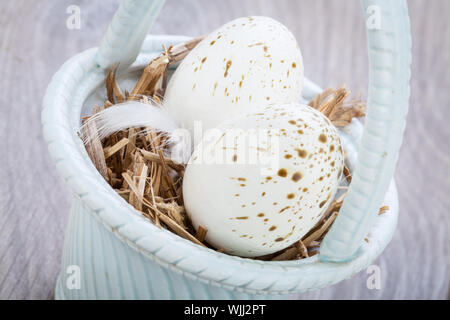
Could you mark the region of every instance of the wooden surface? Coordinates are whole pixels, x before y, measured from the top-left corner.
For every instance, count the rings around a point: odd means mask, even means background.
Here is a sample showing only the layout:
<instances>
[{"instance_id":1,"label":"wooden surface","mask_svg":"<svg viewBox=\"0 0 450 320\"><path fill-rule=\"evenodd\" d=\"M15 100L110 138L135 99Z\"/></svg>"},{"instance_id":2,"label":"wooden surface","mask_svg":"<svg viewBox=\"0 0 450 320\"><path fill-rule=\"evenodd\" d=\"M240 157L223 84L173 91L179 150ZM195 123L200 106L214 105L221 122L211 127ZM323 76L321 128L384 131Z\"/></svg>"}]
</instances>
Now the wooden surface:
<instances>
[{"instance_id":1,"label":"wooden surface","mask_svg":"<svg viewBox=\"0 0 450 320\"><path fill-rule=\"evenodd\" d=\"M52 299L61 257L62 246L70 202L70 195L55 171L42 137L40 122L41 102L47 85L52 75L63 62L76 53L98 44L117 6L118 1L17 0L0 2L0 226L0 299ZM407 128L396 174L401 209L398 229L392 242L376 263L381 269L381 290L369 290L366 285L368 274L364 272L333 287L300 295L299 298L340 299L448 299L450 254L449 250L450 210L450 127L447 122L450 117L449 99L450 77L449 69L450 61L450 0L409 1L414 45L413 53L414 59L411 104ZM323 86L335 86L346 83L350 89L365 96L368 81L364 23L358 0L322 0L287 0L275 1L249 0L215 1L169 0L151 32L194 36L206 33L234 18L247 15L268 15L284 23L296 36L303 52L306 76ZM66 8L74 2L81 8L81 30L66 29Z\"/></svg>"}]
</instances>

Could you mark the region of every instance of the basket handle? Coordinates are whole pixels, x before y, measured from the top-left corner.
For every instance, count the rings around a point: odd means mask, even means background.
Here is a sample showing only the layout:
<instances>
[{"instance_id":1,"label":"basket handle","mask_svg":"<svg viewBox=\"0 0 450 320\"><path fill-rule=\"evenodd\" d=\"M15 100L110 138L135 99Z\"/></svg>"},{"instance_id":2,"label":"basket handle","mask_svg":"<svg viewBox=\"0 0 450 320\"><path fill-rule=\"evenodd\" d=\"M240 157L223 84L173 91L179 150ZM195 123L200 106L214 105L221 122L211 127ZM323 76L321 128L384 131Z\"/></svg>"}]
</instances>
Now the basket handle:
<instances>
[{"instance_id":1,"label":"basket handle","mask_svg":"<svg viewBox=\"0 0 450 320\"><path fill-rule=\"evenodd\" d=\"M358 153L358 160L350 187L338 217L322 243L319 255L321 261L341 262L350 260L354 257L374 222L394 172L405 126L410 89L411 41L410 25L406 0L362 0L362 5L369 18L367 32L370 70L367 109L364 131ZM153 23L166 0L123 0L111 23L94 59L100 68L107 69L118 63L121 68L127 68L135 61L148 30ZM377 18L381 23L377 25Z\"/></svg>"},{"instance_id":2,"label":"basket handle","mask_svg":"<svg viewBox=\"0 0 450 320\"><path fill-rule=\"evenodd\" d=\"M410 24L406 0L363 0L362 3L367 15L367 28L369 63L370 67L367 109L364 131L358 153L358 162L355 169L350 187L337 219L320 246L319 258L322 261L344 262L352 259L357 253L363 241L372 226L394 173L395 168L406 122L410 89L409 83L411 72L411 41Z\"/></svg>"},{"instance_id":3,"label":"basket handle","mask_svg":"<svg viewBox=\"0 0 450 320\"><path fill-rule=\"evenodd\" d=\"M100 68L107 70L119 62L121 69L126 69L134 62L139 53L140 49L149 29L157 17L161 9L164 4L165 0L123 0L118 10L114 16L112 21L103 39L95 57L95 61Z\"/></svg>"}]
</instances>

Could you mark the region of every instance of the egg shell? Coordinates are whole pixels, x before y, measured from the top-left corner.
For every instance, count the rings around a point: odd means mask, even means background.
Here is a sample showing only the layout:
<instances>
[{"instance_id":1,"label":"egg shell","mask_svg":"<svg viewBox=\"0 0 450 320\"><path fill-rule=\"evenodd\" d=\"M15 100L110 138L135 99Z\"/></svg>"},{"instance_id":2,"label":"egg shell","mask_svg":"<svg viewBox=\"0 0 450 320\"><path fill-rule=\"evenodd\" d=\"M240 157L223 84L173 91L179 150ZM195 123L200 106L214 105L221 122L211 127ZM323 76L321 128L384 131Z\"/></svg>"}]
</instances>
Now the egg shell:
<instances>
[{"instance_id":1,"label":"egg shell","mask_svg":"<svg viewBox=\"0 0 450 320\"><path fill-rule=\"evenodd\" d=\"M339 135L336 129L324 115L308 106L296 104L268 106L223 123L201 142L195 149L184 175L183 188L185 206L196 230L200 225L208 229L206 241L215 247L224 249L229 254L247 257L254 257L273 253L285 248L302 238L320 219L335 196L343 169L344 158Z\"/></svg>"},{"instance_id":2,"label":"egg shell","mask_svg":"<svg viewBox=\"0 0 450 320\"><path fill-rule=\"evenodd\" d=\"M280 23L270 18L264 17L244 17L230 22L211 33L192 50L178 67L169 81L165 96L164 105L181 127L186 128L193 134L194 121L201 121L203 129L213 128L223 121L243 113L255 106L263 106L275 103L286 103L299 102L301 97L303 77L303 63L301 51L294 37L288 29Z\"/></svg>"}]
</instances>

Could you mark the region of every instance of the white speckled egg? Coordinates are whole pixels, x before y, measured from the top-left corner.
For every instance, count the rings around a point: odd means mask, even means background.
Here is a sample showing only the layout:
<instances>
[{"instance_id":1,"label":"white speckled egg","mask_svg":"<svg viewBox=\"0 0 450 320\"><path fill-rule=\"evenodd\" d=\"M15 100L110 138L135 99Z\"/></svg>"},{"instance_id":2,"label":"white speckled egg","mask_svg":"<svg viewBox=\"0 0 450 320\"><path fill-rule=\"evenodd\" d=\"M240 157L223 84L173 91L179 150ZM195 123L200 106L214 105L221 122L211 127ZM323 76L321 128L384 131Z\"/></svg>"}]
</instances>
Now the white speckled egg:
<instances>
[{"instance_id":1,"label":"white speckled egg","mask_svg":"<svg viewBox=\"0 0 450 320\"><path fill-rule=\"evenodd\" d=\"M180 126L189 129L193 133L194 120L201 121L203 129L213 128L223 121L244 112L255 106L263 106L275 103L291 103L300 101L302 91L303 73L303 63L301 51L294 37L288 29L280 23L270 18L264 17L246 17L237 19L226 24L210 34L193 49L178 67L169 81L165 97L164 105Z\"/></svg>"},{"instance_id":2,"label":"white speckled egg","mask_svg":"<svg viewBox=\"0 0 450 320\"><path fill-rule=\"evenodd\" d=\"M183 187L185 206L195 228L201 225L208 229L206 241L215 247L224 249L227 253L247 257L253 257L273 253L287 247L302 238L320 219L335 196L342 172L344 158L339 135L336 129L324 115L312 108L298 104L265 106L225 122L203 139L195 149L185 173Z\"/></svg>"}]
</instances>

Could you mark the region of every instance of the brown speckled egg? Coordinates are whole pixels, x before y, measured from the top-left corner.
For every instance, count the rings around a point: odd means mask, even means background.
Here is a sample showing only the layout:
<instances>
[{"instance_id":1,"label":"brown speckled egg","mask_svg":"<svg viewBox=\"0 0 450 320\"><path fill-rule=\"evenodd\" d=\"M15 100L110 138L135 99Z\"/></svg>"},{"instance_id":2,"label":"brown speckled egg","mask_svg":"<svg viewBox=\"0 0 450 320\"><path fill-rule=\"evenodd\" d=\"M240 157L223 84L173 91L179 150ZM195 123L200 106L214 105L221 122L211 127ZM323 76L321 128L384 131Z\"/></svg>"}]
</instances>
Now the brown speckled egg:
<instances>
[{"instance_id":1,"label":"brown speckled egg","mask_svg":"<svg viewBox=\"0 0 450 320\"><path fill-rule=\"evenodd\" d=\"M303 63L301 51L294 37L288 29L280 23L268 17L246 17L231 21L210 34L193 49L177 68L169 82L165 96L164 105L180 127L188 128L192 134L195 121L201 121L203 129L213 128L223 121L243 113L255 106L264 106L275 103L291 103L300 101L302 91L303 73Z\"/></svg>"},{"instance_id":2,"label":"brown speckled egg","mask_svg":"<svg viewBox=\"0 0 450 320\"><path fill-rule=\"evenodd\" d=\"M342 172L344 158L338 131L323 114L305 105L290 104L267 106L225 122L204 138L195 149L184 176L183 187L185 206L195 228L200 225L208 229L207 240L212 246L225 249L227 253L247 257L252 257L273 253L287 247L302 238L320 219L334 198Z\"/></svg>"}]
</instances>

